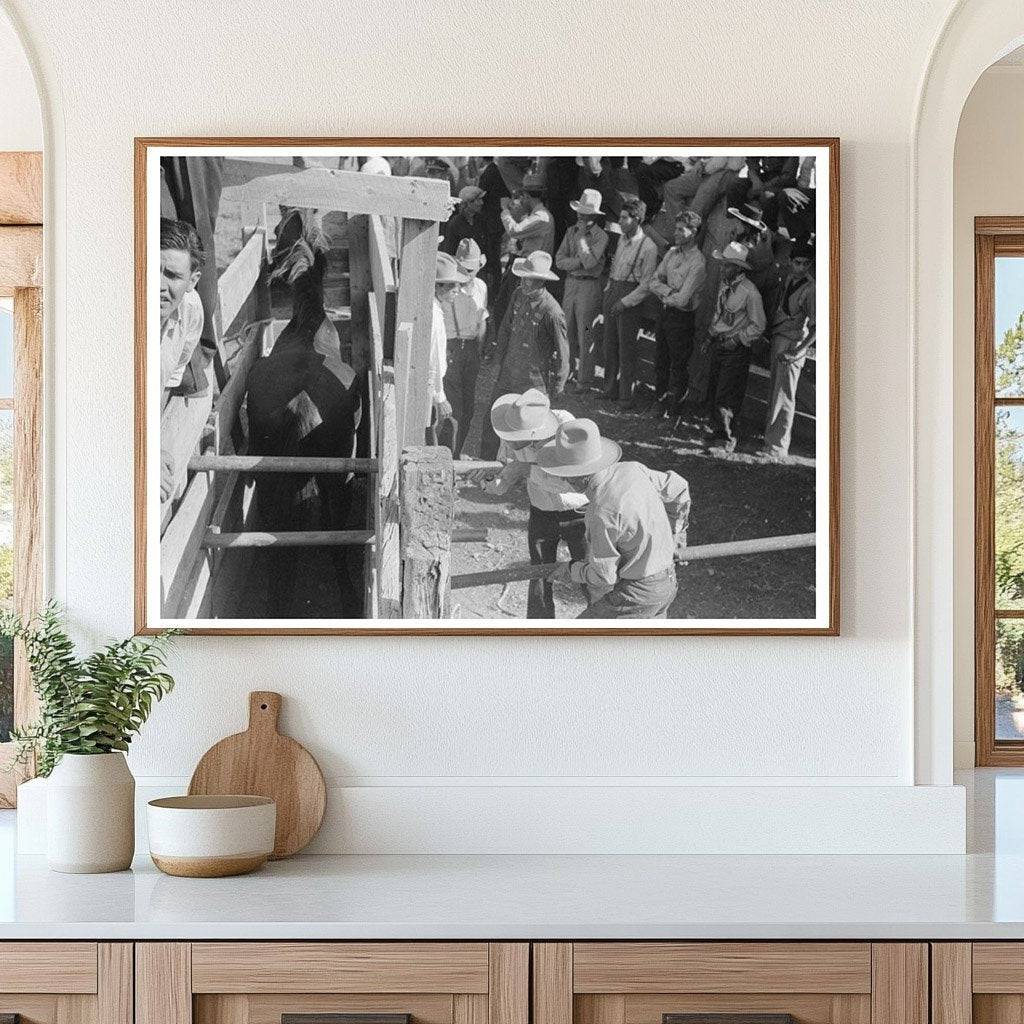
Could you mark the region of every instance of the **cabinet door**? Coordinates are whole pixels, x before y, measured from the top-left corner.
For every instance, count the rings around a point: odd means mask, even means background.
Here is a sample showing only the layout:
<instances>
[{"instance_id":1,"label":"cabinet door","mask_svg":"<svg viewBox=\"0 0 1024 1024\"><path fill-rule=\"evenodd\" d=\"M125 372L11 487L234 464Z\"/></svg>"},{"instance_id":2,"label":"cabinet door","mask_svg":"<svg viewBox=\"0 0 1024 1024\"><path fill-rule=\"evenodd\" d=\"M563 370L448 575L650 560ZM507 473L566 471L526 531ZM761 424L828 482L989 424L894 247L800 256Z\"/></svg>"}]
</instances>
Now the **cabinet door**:
<instances>
[{"instance_id":1,"label":"cabinet door","mask_svg":"<svg viewBox=\"0 0 1024 1024\"><path fill-rule=\"evenodd\" d=\"M933 1024L1008 1024L1024 1020L1024 942L977 942L973 943L932 943L932 1010Z\"/></svg>"},{"instance_id":2,"label":"cabinet door","mask_svg":"<svg viewBox=\"0 0 1024 1024\"><path fill-rule=\"evenodd\" d=\"M714 1014L713 1024L928 1024L928 953L926 944L816 943L608 942L604 943L540 943L533 946L533 994L534 1024L709 1024L701 1019Z\"/></svg>"},{"instance_id":3,"label":"cabinet door","mask_svg":"<svg viewBox=\"0 0 1024 1024\"><path fill-rule=\"evenodd\" d=\"M132 945L127 943L53 942L0 942L0 1017L18 1020L22 1024L132 1024L132 994L133 972Z\"/></svg>"},{"instance_id":4,"label":"cabinet door","mask_svg":"<svg viewBox=\"0 0 1024 1024\"><path fill-rule=\"evenodd\" d=\"M375 943L265 942L211 942L207 943L139 943L136 948L136 1024L438 1024L528 1024L529 988L529 946L524 943L454 943L432 942Z\"/></svg>"}]
</instances>

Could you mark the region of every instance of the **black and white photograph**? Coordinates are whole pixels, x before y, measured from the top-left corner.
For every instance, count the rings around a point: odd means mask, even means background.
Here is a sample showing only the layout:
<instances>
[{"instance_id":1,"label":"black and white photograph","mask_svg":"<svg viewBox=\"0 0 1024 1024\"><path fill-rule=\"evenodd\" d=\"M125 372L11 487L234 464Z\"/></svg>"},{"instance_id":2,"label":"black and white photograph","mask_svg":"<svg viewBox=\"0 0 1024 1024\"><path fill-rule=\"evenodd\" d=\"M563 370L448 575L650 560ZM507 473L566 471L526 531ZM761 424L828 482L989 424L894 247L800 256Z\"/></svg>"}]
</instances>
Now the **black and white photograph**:
<instances>
[{"instance_id":1,"label":"black and white photograph","mask_svg":"<svg viewBox=\"0 0 1024 1024\"><path fill-rule=\"evenodd\" d=\"M838 143L834 140L714 140L564 140L561 145L425 140L280 141L139 139L137 143L137 625L143 632L173 627L199 632L483 633L837 633Z\"/></svg>"}]
</instances>

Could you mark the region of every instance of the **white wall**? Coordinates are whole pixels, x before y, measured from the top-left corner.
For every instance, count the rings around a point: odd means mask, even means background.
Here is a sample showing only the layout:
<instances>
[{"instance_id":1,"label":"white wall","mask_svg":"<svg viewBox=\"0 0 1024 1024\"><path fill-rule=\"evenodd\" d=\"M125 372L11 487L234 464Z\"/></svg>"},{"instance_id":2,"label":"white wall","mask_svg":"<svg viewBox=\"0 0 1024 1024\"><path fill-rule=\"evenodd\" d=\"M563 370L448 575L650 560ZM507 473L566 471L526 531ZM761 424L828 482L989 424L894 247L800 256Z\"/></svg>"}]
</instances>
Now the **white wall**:
<instances>
[{"instance_id":1,"label":"white wall","mask_svg":"<svg viewBox=\"0 0 1024 1024\"><path fill-rule=\"evenodd\" d=\"M955 465L955 574L959 580L972 581L974 573L974 217L989 215L1024 215L1024 65L993 66L980 77L965 105L957 136L954 169L955 209L955 330L954 339ZM954 687L956 766L969 767L974 765L974 594L968 585L955 590Z\"/></svg>"},{"instance_id":2,"label":"white wall","mask_svg":"<svg viewBox=\"0 0 1024 1024\"><path fill-rule=\"evenodd\" d=\"M43 149L43 130L38 94L24 50L7 16L0 9L0 151L38 151Z\"/></svg>"},{"instance_id":3,"label":"white wall","mask_svg":"<svg viewBox=\"0 0 1024 1024\"><path fill-rule=\"evenodd\" d=\"M916 91L945 11L945 0L883 5L840 0L824 8L807 0L710 0L698 18L668 0L654 0L626 17L621 6L508 2L482 19L479 8L450 2L329 3L250 3L151 5L129 0L85 7L6 0L39 62L53 118L49 166L52 520L52 585L83 633L97 638L132 627L132 137L136 135L552 134L838 135L843 139L842 408L842 637L838 639L338 639L182 639L173 663L180 686L133 749L132 766L142 776L179 779L211 741L240 725L248 689L277 688L287 695L286 726L310 746L333 782L355 798L368 788L422 794L422 806L458 805L464 787L644 784L903 787L913 782L911 344L908 162ZM956 801L933 805L949 819L954 845L963 814ZM897 841L879 788L880 830ZM574 67L581 29L595 45ZM823 789L817 805L825 818L832 797Z\"/></svg>"}]
</instances>

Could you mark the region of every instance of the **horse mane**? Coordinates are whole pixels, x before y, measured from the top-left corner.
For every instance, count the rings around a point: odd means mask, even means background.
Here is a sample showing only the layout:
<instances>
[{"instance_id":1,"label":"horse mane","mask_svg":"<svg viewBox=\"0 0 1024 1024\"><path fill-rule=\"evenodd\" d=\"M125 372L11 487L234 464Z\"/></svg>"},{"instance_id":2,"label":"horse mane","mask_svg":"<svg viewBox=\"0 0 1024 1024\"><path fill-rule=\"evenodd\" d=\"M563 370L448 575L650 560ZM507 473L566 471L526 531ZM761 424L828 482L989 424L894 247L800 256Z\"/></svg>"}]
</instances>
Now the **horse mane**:
<instances>
[{"instance_id":1,"label":"horse mane","mask_svg":"<svg viewBox=\"0 0 1024 1024\"><path fill-rule=\"evenodd\" d=\"M277 236L272 257L272 271L269 280L283 278L289 283L293 283L299 278L315 267L317 255L325 255L329 249L329 242L323 230L321 218L317 210L290 208L285 213L277 229Z\"/></svg>"}]
</instances>

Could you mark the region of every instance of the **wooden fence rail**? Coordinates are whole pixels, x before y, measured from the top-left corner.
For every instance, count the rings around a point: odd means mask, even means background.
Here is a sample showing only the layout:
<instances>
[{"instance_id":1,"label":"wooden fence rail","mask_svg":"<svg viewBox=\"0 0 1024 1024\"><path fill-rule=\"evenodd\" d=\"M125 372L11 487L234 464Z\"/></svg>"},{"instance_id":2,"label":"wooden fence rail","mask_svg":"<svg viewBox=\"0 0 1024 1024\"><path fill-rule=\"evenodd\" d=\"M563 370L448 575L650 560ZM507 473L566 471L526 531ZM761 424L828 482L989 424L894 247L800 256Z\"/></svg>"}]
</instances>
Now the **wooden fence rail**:
<instances>
[{"instance_id":1,"label":"wooden fence rail","mask_svg":"<svg viewBox=\"0 0 1024 1024\"><path fill-rule=\"evenodd\" d=\"M678 556L680 563L815 547L816 534L797 534L694 546L683 549ZM515 565L505 569L462 574L451 577L451 590L546 578L563 563L547 563L537 565L531 564Z\"/></svg>"}]
</instances>

